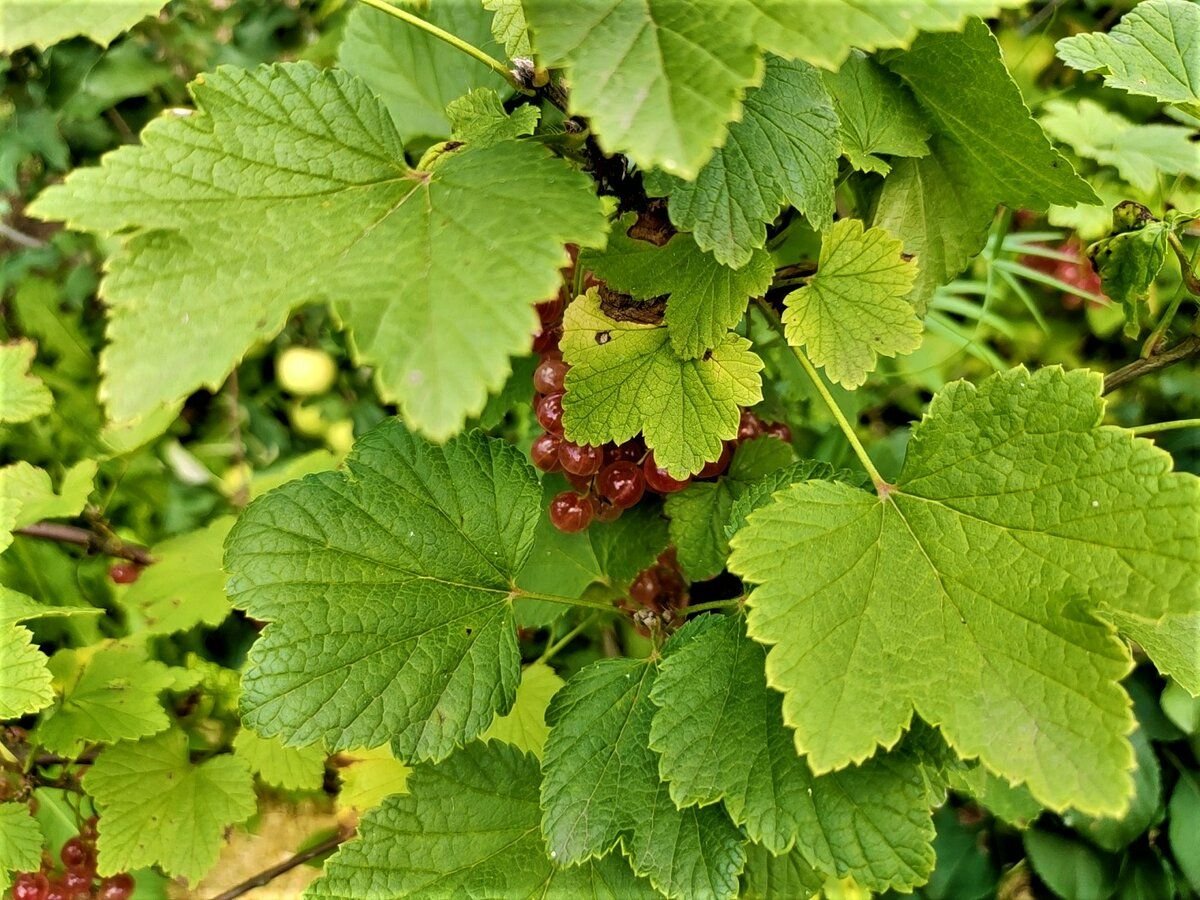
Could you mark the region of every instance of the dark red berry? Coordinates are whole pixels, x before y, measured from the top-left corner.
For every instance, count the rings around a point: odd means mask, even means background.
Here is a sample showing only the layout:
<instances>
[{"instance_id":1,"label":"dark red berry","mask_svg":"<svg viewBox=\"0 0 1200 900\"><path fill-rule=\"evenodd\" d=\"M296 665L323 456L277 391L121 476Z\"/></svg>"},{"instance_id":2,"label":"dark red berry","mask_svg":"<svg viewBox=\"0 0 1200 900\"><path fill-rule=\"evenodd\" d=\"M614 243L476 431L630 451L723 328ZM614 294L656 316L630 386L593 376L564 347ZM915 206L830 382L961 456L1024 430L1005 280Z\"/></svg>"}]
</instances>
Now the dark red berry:
<instances>
[{"instance_id":1,"label":"dark red berry","mask_svg":"<svg viewBox=\"0 0 1200 900\"><path fill-rule=\"evenodd\" d=\"M101 882L98 895L98 900L127 900L132 895L135 885L134 880L127 872L104 878Z\"/></svg>"},{"instance_id":2,"label":"dark red berry","mask_svg":"<svg viewBox=\"0 0 1200 900\"><path fill-rule=\"evenodd\" d=\"M666 469L658 466L655 460L653 452L647 455L642 467L646 486L651 490L661 494L666 494L679 491L686 487L689 481L676 479L670 475Z\"/></svg>"},{"instance_id":3,"label":"dark red berry","mask_svg":"<svg viewBox=\"0 0 1200 900\"><path fill-rule=\"evenodd\" d=\"M624 510L605 499L601 499L594 500L595 514L596 520L603 523L609 523L614 521L620 517Z\"/></svg>"},{"instance_id":4,"label":"dark red berry","mask_svg":"<svg viewBox=\"0 0 1200 900\"><path fill-rule=\"evenodd\" d=\"M599 471L603 462L603 452L601 448L589 445L579 445L569 441L562 441L559 450L559 460L564 471L581 476L590 476Z\"/></svg>"},{"instance_id":5,"label":"dark red berry","mask_svg":"<svg viewBox=\"0 0 1200 900\"><path fill-rule=\"evenodd\" d=\"M81 837L74 837L65 842L60 852L60 857L65 867L69 869L81 869L90 862L91 854Z\"/></svg>"},{"instance_id":6,"label":"dark red berry","mask_svg":"<svg viewBox=\"0 0 1200 900\"><path fill-rule=\"evenodd\" d=\"M73 900L84 900L91 897L91 889L94 872L86 872L75 869L69 869L63 876L62 883L68 895Z\"/></svg>"},{"instance_id":7,"label":"dark red berry","mask_svg":"<svg viewBox=\"0 0 1200 900\"><path fill-rule=\"evenodd\" d=\"M564 306L564 302L560 296L553 297L555 298L536 304L536 308L540 321L543 326L554 325L558 323L561 319Z\"/></svg>"},{"instance_id":8,"label":"dark red berry","mask_svg":"<svg viewBox=\"0 0 1200 900\"><path fill-rule=\"evenodd\" d=\"M561 336L561 329L557 327L551 328L544 328L535 333L532 345L532 349L535 353L544 354L550 351L558 349L558 343Z\"/></svg>"},{"instance_id":9,"label":"dark red berry","mask_svg":"<svg viewBox=\"0 0 1200 900\"><path fill-rule=\"evenodd\" d=\"M130 562L120 562L112 565L109 570L109 577L114 583L124 585L133 583L137 581L140 575L141 567L134 563Z\"/></svg>"},{"instance_id":10,"label":"dark red berry","mask_svg":"<svg viewBox=\"0 0 1200 900\"><path fill-rule=\"evenodd\" d=\"M540 354L539 363L548 360L562 360L563 356L561 350L557 348L553 348Z\"/></svg>"},{"instance_id":11,"label":"dark red berry","mask_svg":"<svg viewBox=\"0 0 1200 900\"><path fill-rule=\"evenodd\" d=\"M628 592L631 599L643 606L652 606L658 596L660 589L657 575L654 566L638 574L631 585Z\"/></svg>"},{"instance_id":12,"label":"dark red berry","mask_svg":"<svg viewBox=\"0 0 1200 900\"><path fill-rule=\"evenodd\" d=\"M600 495L619 508L628 509L637 504L645 494L645 479L641 469L636 463L628 460L619 460L604 467L597 477L597 489Z\"/></svg>"},{"instance_id":13,"label":"dark red berry","mask_svg":"<svg viewBox=\"0 0 1200 900\"><path fill-rule=\"evenodd\" d=\"M594 507L589 497L569 491L557 494L552 500L549 509L550 522L559 530L566 533L574 533L586 529L594 516Z\"/></svg>"},{"instance_id":14,"label":"dark red berry","mask_svg":"<svg viewBox=\"0 0 1200 900\"><path fill-rule=\"evenodd\" d=\"M618 445L607 445L605 449L605 461L609 463L621 460L627 460L636 463L640 463L646 452L645 444L640 437L636 437L626 443Z\"/></svg>"},{"instance_id":15,"label":"dark red berry","mask_svg":"<svg viewBox=\"0 0 1200 900\"><path fill-rule=\"evenodd\" d=\"M742 410L740 417L737 438L740 441L746 441L761 436L763 432L763 427L762 423L754 413L749 410Z\"/></svg>"},{"instance_id":16,"label":"dark red berry","mask_svg":"<svg viewBox=\"0 0 1200 900\"><path fill-rule=\"evenodd\" d=\"M544 433L535 439L531 447L530 454L533 464L539 469L546 472L553 472L562 469L558 456L559 450L562 440L559 436L548 433Z\"/></svg>"},{"instance_id":17,"label":"dark red berry","mask_svg":"<svg viewBox=\"0 0 1200 900\"><path fill-rule=\"evenodd\" d=\"M74 900L74 898L60 879L54 879L50 881L47 891L45 894L45 900Z\"/></svg>"},{"instance_id":18,"label":"dark red berry","mask_svg":"<svg viewBox=\"0 0 1200 900\"><path fill-rule=\"evenodd\" d=\"M562 435L563 431L562 418L563 418L562 393L555 393L543 397L537 404L536 416L541 426L548 432L555 435Z\"/></svg>"},{"instance_id":19,"label":"dark red berry","mask_svg":"<svg viewBox=\"0 0 1200 900\"><path fill-rule=\"evenodd\" d=\"M764 426L763 433L769 436L775 437L785 442L790 444L792 440L792 433L790 428L785 422L773 422Z\"/></svg>"},{"instance_id":20,"label":"dark red berry","mask_svg":"<svg viewBox=\"0 0 1200 900\"><path fill-rule=\"evenodd\" d=\"M544 395L564 391L565 376L570 367L560 359L547 358L541 362L535 370L533 377L534 388L538 393Z\"/></svg>"},{"instance_id":21,"label":"dark red berry","mask_svg":"<svg viewBox=\"0 0 1200 900\"><path fill-rule=\"evenodd\" d=\"M728 469L733 453L733 449L730 443L726 442L722 447L722 451L717 460L706 463L696 477L702 479L716 477L722 474Z\"/></svg>"},{"instance_id":22,"label":"dark red berry","mask_svg":"<svg viewBox=\"0 0 1200 900\"><path fill-rule=\"evenodd\" d=\"M17 875L12 885L11 894L13 900L45 900L49 887L49 881L44 873L39 872L33 873L28 872Z\"/></svg>"}]
</instances>

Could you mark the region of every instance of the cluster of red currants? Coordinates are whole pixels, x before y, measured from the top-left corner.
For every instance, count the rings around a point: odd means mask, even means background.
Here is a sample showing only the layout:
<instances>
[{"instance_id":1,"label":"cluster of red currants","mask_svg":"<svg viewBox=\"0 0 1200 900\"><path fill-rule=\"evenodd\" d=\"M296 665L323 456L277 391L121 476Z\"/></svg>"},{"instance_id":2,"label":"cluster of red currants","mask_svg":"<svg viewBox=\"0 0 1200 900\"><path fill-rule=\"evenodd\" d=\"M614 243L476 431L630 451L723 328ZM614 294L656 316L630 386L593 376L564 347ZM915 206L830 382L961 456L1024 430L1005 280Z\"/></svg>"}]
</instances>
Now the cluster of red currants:
<instances>
[{"instance_id":1,"label":"cluster of red currants","mask_svg":"<svg viewBox=\"0 0 1200 900\"><path fill-rule=\"evenodd\" d=\"M564 438L562 418L566 376L570 368L557 348L561 327L562 302L557 299L538 306L543 326L533 344L541 359L533 375L536 417L544 431L532 442L531 460L543 472L561 472L575 489L561 492L550 501L549 516L554 527L571 534L585 529L595 520L609 523L637 504L647 491L664 495L682 490L694 479L712 479L726 472L736 441L726 442L718 459L705 465L697 475L679 481L657 464L653 451L648 451L639 436L626 443L597 446L575 443ZM784 423L765 424L748 410L744 410L739 424L738 441L769 434L790 442L792 433Z\"/></svg>"},{"instance_id":2,"label":"cluster of red currants","mask_svg":"<svg viewBox=\"0 0 1200 900\"><path fill-rule=\"evenodd\" d=\"M79 835L65 842L60 852L63 871L57 873L48 855L44 856L41 871L22 873L16 876L11 889L12 900L128 900L134 891L135 881L129 874L123 873L99 879L96 872L96 853L95 848L97 820L93 816L82 825Z\"/></svg>"},{"instance_id":3,"label":"cluster of red currants","mask_svg":"<svg viewBox=\"0 0 1200 900\"><path fill-rule=\"evenodd\" d=\"M658 624L669 626L674 622L676 610L685 608L689 601L686 581L678 564L675 547L668 547L651 566L639 573L628 589L628 601L622 603L622 608L631 613L634 624L638 631L647 637Z\"/></svg>"}]
</instances>

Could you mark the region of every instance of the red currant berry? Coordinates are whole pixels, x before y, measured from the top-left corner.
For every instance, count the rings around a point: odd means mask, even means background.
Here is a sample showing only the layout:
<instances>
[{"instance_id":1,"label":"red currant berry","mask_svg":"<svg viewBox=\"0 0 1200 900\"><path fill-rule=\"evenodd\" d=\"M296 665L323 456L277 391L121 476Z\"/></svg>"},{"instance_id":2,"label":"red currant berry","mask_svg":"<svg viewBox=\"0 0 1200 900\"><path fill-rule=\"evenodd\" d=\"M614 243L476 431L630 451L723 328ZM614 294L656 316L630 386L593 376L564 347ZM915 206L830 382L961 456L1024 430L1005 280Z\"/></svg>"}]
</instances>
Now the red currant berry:
<instances>
[{"instance_id":1,"label":"red currant berry","mask_svg":"<svg viewBox=\"0 0 1200 900\"><path fill-rule=\"evenodd\" d=\"M18 875L12 884L11 895L14 900L45 900L49 887L49 882L45 874L38 872L34 873L29 872Z\"/></svg>"},{"instance_id":2,"label":"red currant berry","mask_svg":"<svg viewBox=\"0 0 1200 900\"><path fill-rule=\"evenodd\" d=\"M717 460L706 463L696 477L701 479L716 477L723 474L728 469L733 453L731 443L727 442L723 446L722 451Z\"/></svg>"},{"instance_id":3,"label":"red currant berry","mask_svg":"<svg viewBox=\"0 0 1200 900\"><path fill-rule=\"evenodd\" d=\"M553 472L561 469L558 455L562 440L559 436L548 433L542 433L532 444L530 454L533 464L539 469L546 472Z\"/></svg>"},{"instance_id":4,"label":"red currant berry","mask_svg":"<svg viewBox=\"0 0 1200 900\"><path fill-rule=\"evenodd\" d=\"M536 353L545 354L553 350L557 350L560 337L561 337L561 328L556 326L544 328L535 333L532 345L532 350Z\"/></svg>"},{"instance_id":5,"label":"red currant berry","mask_svg":"<svg viewBox=\"0 0 1200 900\"><path fill-rule=\"evenodd\" d=\"M742 441L746 441L761 436L763 432L763 427L762 423L754 413L749 410L742 410L740 417L737 435L737 440Z\"/></svg>"},{"instance_id":6,"label":"red currant berry","mask_svg":"<svg viewBox=\"0 0 1200 900\"><path fill-rule=\"evenodd\" d=\"M62 883L68 895L73 900L84 900L91 897L91 889L94 873L75 870L69 870L63 876Z\"/></svg>"},{"instance_id":7,"label":"red currant berry","mask_svg":"<svg viewBox=\"0 0 1200 900\"><path fill-rule=\"evenodd\" d=\"M60 852L60 857L65 867L69 869L80 869L88 863L91 855L88 848L80 837L74 837L65 842Z\"/></svg>"},{"instance_id":8,"label":"red currant berry","mask_svg":"<svg viewBox=\"0 0 1200 900\"><path fill-rule=\"evenodd\" d=\"M620 460L626 460L636 463L640 463L646 452L645 444L639 436L627 442L619 445L607 445L605 449L605 463L611 463Z\"/></svg>"},{"instance_id":9,"label":"red currant berry","mask_svg":"<svg viewBox=\"0 0 1200 900\"><path fill-rule=\"evenodd\" d=\"M660 588L656 571L653 567L640 573L630 586L628 593L631 599L640 605L648 607L653 605L659 593Z\"/></svg>"},{"instance_id":10,"label":"red currant berry","mask_svg":"<svg viewBox=\"0 0 1200 900\"><path fill-rule=\"evenodd\" d=\"M541 362L535 370L533 377L534 388L538 393L543 395L562 392L564 388L564 380L570 366L560 359L547 358Z\"/></svg>"},{"instance_id":11,"label":"red currant berry","mask_svg":"<svg viewBox=\"0 0 1200 900\"><path fill-rule=\"evenodd\" d=\"M131 584L137 581L140 574L141 569L137 564L130 562L120 562L111 566L109 570L109 577L114 583L124 585Z\"/></svg>"},{"instance_id":12,"label":"red currant berry","mask_svg":"<svg viewBox=\"0 0 1200 900\"><path fill-rule=\"evenodd\" d=\"M549 509L549 516L552 524L559 530L566 533L574 533L586 529L594 516L594 506L589 497L569 491L557 494L552 500Z\"/></svg>"},{"instance_id":13,"label":"red currant berry","mask_svg":"<svg viewBox=\"0 0 1200 900\"><path fill-rule=\"evenodd\" d=\"M583 476L591 476L600 470L603 460L603 452L601 448L589 445L579 445L569 441L562 441L559 450L559 460L564 471L573 474Z\"/></svg>"},{"instance_id":14,"label":"red currant berry","mask_svg":"<svg viewBox=\"0 0 1200 900\"><path fill-rule=\"evenodd\" d=\"M641 469L636 463L626 460L618 460L602 469L597 479L597 489L600 495L619 508L624 509L631 508L639 502L644 494L646 483Z\"/></svg>"},{"instance_id":15,"label":"red currant berry","mask_svg":"<svg viewBox=\"0 0 1200 900\"><path fill-rule=\"evenodd\" d=\"M543 326L554 325L558 323L561 319L564 307L564 303L560 295L553 298L536 304L536 308L540 321Z\"/></svg>"},{"instance_id":16,"label":"red currant berry","mask_svg":"<svg viewBox=\"0 0 1200 900\"><path fill-rule=\"evenodd\" d=\"M650 490L662 494L667 494L679 491L687 486L689 480L678 480L671 476L666 469L658 466L655 460L653 452L646 456L642 469L646 485Z\"/></svg>"},{"instance_id":17,"label":"red currant berry","mask_svg":"<svg viewBox=\"0 0 1200 900\"><path fill-rule=\"evenodd\" d=\"M74 898L60 879L54 879L50 881L47 891L44 896L46 900L74 900Z\"/></svg>"},{"instance_id":18,"label":"red currant berry","mask_svg":"<svg viewBox=\"0 0 1200 900\"><path fill-rule=\"evenodd\" d=\"M790 428L785 422L775 422L765 425L763 431L765 435L775 437L785 442L790 444L792 440L792 433Z\"/></svg>"},{"instance_id":19,"label":"red currant berry","mask_svg":"<svg viewBox=\"0 0 1200 900\"><path fill-rule=\"evenodd\" d=\"M563 419L562 393L555 393L543 397L538 402L536 410L536 416L543 429L552 434L561 436L563 432L562 417Z\"/></svg>"},{"instance_id":20,"label":"red currant berry","mask_svg":"<svg viewBox=\"0 0 1200 900\"><path fill-rule=\"evenodd\" d=\"M611 523L620 517L624 510L620 507L604 499L594 500L596 520L603 523Z\"/></svg>"},{"instance_id":21,"label":"red currant berry","mask_svg":"<svg viewBox=\"0 0 1200 900\"><path fill-rule=\"evenodd\" d=\"M104 878L101 882L97 900L127 900L132 895L135 884L134 880L127 872Z\"/></svg>"}]
</instances>

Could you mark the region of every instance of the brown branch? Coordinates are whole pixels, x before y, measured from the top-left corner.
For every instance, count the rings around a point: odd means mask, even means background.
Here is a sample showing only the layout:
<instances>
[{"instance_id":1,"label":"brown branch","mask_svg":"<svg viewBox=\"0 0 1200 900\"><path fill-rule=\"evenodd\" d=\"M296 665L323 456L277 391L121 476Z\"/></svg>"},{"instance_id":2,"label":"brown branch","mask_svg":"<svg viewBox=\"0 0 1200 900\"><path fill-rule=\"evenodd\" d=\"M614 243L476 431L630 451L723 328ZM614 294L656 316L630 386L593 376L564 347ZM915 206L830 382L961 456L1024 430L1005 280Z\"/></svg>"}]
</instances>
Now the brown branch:
<instances>
[{"instance_id":1,"label":"brown branch","mask_svg":"<svg viewBox=\"0 0 1200 900\"><path fill-rule=\"evenodd\" d=\"M1145 358L1137 360L1105 376L1103 393L1107 394L1143 376L1175 364L1183 360L1200 354L1200 336L1193 335L1184 339L1170 348Z\"/></svg>"},{"instance_id":2,"label":"brown branch","mask_svg":"<svg viewBox=\"0 0 1200 900\"><path fill-rule=\"evenodd\" d=\"M211 900L233 900L257 888L264 886L277 877L306 862L330 852L354 835L354 829L343 827L330 837L276 865L262 871L220 894L215 896Z\"/></svg>"},{"instance_id":3,"label":"brown branch","mask_svg":"<svg viewBox=\"0 0 1200 900\"><path fill-rule=\"evenodd\" d=\"M114 536L108 536L80 527L43 521L16 529L14 533L33 538L77 545L86 549L89 554L98 554L128 560L143 566L153 563L154 559L148 548L138 544L125 542Z\"/></svg>"}]
</instances>

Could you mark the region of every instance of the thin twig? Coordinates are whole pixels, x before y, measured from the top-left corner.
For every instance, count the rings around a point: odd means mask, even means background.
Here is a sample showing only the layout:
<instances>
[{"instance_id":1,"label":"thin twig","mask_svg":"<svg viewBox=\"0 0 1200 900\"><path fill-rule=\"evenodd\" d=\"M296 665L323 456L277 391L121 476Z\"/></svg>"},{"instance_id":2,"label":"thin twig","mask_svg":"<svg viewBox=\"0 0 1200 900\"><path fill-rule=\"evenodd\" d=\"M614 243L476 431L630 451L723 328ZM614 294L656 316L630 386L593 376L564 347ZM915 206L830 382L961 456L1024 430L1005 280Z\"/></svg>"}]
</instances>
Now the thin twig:
<instances>
[{"instance_id":1,"label":"thin twig","mask_svg":"<svg viewBox=\"0 0 1200 900\"><path fill-rule=\"evenodd\" d=\"M15 244L31 249L40 249L47 246L46 242L27 234L12 226L0 221L0 236Z\"/></svg>"},{"instance_id":2,"label":"thin twig","mask_svg":"<svg viewBox=\"0 0 1200 900\"><path fill-rule=\"evenodd\" d=\"M309 861L332 851L354 835L353 829L343 828L330 837L276 865L262 871L220 894L215 896L212 900L233 900L255 889L266 885L279 876Z\"/></svg>"},{"instance_id":3,"label":"thin twig","mask_svg":"<svg viewBox=\"0 0 1200 900\"><path fill-rule=\"evenodd\" d=\"M1103 393L1107 394L1143 376L1167 367L1194 356L1200 355L1200 336L1193 335L1186 338L1173 346L1161 352L1143 359L1139 359L1107 375L1104 381Z\"/></svg>"},{"instance_id":4,"label":"thin twig","mask_svg":"<svg viewBox=\"0 0 1200 900\"><path fill-rule=\"evenodd\" d=\"M89 554L96 554L125 559L143 566L152 564L154 560L149 549L141 545L123 541L114 536L105 536L93 531L75 526L43 521L16 529L14 533L28 537L76 545L85 548Z\"/></svg>"}]
</instances>

